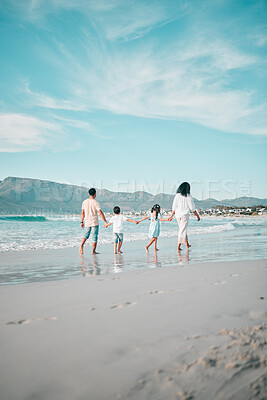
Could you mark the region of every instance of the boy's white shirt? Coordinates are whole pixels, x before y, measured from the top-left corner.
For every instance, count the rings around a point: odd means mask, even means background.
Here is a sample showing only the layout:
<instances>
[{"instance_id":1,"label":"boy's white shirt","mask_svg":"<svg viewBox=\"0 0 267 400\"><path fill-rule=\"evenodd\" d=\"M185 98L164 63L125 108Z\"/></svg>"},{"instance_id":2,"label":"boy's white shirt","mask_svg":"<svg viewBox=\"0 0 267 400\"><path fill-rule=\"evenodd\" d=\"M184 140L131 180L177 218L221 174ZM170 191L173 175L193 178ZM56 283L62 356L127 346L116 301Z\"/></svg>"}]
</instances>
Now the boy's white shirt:
<instances>
[{"instance_id":1,"label":"boy's white shirt","mask_svg":"<svg viewBox=\"0 0 267 400\"><path fill-rule=\"evenodd\" d=\"M127 220L127 217L123 215L119 214L115 215L108 221L113 224L113 232L116 233L123 233L123 222Z\"/></svg>"}]
</instances>

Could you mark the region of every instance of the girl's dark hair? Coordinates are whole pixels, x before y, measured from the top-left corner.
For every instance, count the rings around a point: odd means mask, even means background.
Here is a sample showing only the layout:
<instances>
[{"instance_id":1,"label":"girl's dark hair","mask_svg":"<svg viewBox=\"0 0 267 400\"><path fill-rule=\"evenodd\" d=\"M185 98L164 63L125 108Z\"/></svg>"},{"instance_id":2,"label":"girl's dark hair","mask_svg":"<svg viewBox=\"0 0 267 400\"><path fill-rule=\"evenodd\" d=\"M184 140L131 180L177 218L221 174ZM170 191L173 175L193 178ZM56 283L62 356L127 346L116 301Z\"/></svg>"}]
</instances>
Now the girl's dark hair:
<instances>
[{"instance_id":1,"label":"girl's dark hair","mask_svg":"<svg viewBox=\"0 0 267 400\"><path fill-rule=\"evenodd\" d=\"M160 211L160 205L156 204L152 207L151 212L152 214L155 210L156 212L156 218L155 219L159 218L158 217L158 215Z\"/></svg>"},{"instance_id":2,"label":"girl's dark hair","mask_svg":"<svg viewBox=\"0 0 267 400\"><path fill-rule=\"evenodd\" d=\"M182 194L181 195L186 197L189 193L190 195L190 184L188 182L184 182L178 187L177 192L178 193Z\"/></svg>"}]
</instances>

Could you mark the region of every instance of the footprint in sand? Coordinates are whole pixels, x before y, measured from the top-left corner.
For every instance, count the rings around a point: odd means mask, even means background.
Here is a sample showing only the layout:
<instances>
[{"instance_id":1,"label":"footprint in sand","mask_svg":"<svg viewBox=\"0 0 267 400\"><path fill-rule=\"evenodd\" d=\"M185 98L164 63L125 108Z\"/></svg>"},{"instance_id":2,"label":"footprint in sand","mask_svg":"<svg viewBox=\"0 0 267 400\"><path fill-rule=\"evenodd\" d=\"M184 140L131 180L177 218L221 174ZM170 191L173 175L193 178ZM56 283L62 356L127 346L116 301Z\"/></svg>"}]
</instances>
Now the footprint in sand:
<instances>
[{"instance_id":1,"label":"footprint in sand","mask_svg":"<svg viewBox=\"0 0 267 400\"><path fill-rule=\"evenodd\" d=\"M213 285L222 285L226 283L226 281L215 281L214 280Z\"/></svg>"},{"instance_id":2,"label":"footprint in sand","mask_svg":"<svg viewBox=\"0 0 267 400\"><path fill-rule=\"evenodd\" d=\"M17 325L26 324L35 321L53 321L57 320L57 317L46 317L42 318L40 317L36 317L38 318L27 319L23 319L15 321L12 321L6 322L6 325Z\"/></svg>"},{"instance_id":3,"label":"footprint in sand","mask_svg":"<svg viewBox=\"0 0 267 400\"><path fill-rule=\"evenodd\" d=\"M119 309L127 307L133 306L137 304L136 302L126 302L126 303L114 305L109 308L112 309Z\"/></svg>"},{"instance_id":4,"label":"footprint in sand","mask_svg":"<svg viewBox=\"0 0 267 400\"><path fill-rule=\"evenodd\" d=\"M147 293L149 294L161 294L166 293L162 290L157 290L153 291Z\"/></svg>"}]
</instances>

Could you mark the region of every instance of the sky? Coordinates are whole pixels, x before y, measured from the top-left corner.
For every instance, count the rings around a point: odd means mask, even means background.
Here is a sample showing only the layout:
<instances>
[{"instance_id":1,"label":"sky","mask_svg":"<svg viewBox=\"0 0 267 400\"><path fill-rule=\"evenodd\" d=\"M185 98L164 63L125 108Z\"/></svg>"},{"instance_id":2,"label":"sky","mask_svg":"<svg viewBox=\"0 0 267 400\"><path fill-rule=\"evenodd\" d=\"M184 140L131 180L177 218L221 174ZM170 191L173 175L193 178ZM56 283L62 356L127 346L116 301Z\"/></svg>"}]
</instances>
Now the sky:
<instances>
[{"instance_id":1,"label":"sky","mask_svg":"<svg viewBox=\"0 0 267 400\"><path fill-rule=\"evenodd\" d=\"M173 193L182 181L190 182L192 195L200 200L210 197L218 199L248 196L267 198L267 96L266 92L267 4L266 0L202 0L0 0L0 181L8 176L27 177L126 192L142 190L155 194L162 192Z\"/></svg>"}]
</instances>

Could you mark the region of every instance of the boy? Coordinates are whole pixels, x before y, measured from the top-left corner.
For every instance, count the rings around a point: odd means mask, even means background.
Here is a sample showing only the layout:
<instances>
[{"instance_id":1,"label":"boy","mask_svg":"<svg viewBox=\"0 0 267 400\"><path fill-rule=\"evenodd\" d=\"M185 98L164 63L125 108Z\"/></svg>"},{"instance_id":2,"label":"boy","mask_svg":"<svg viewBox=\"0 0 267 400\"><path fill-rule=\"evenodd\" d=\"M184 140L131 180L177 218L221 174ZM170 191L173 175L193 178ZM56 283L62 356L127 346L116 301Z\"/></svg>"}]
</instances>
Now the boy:
<instances>
[{"instance_id":1,"label":"boy","mask_svg":"<svg viewBox=\"0 0 267 400\"><path fill-rule=\"evenodd\" d=\"M106 228L112 224L113 222L113 228L114 248L114 254L121 253L122 253L121 248L123 241L123 222L125 221L132 222L136 224L137 224L137 221L130 219L125 216L120 214L120 207L116 206L115 206L113 210L115 215L110 219L109 223L106 223L105 226ZM118 245L118 252L117 249L117 243Z\"/></svg>"},{"instance_id":2,"label":"boy","mask_svg":"<svg viewBox=\"0 0 267 400\"><path fill-rule=\"evenodd\" d=\"M89 198L85 200L82 204L81 223L81 227L84 228L84 224L86 229L83 239L82 237L81 245L79 249L79 252L82 256L83 252L83 247L86 241L89 237L92 232L92 254L98 254L96 250L98 238L99 226L98 213L103 221L108 224L99 204L95 199L96 195L96 190L92 187L89 191ZM85 219L85 224L83 223Z\"/></svg>"}]
</instances>

